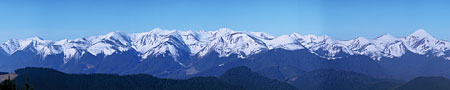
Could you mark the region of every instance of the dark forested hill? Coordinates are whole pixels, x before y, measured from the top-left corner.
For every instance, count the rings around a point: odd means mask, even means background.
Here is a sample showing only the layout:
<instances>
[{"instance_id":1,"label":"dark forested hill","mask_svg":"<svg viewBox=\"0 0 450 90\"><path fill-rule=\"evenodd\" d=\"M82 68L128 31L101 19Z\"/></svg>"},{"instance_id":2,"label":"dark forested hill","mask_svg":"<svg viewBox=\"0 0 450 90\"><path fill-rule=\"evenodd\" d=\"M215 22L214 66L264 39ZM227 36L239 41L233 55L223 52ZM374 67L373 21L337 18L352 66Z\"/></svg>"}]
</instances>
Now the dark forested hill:
<instances>
[{"instance_id":1,"label":"dark forested hill","mask_svg":"<svg viewBox=\"0 0 450 90\"><path fill-rule=\"evenodd\" d=\"M288 80L287 83L274 79L270 79L259 74L244 66L240 66L229 69L218 78L216 77L197 77L186 79L169 79L157 78L147 74L127 75L103 74L68 74L51 69L30 67L16 70L14 71L19 76L13 80L14 84L4 82L0 85L3 88L9 88L16 87L20 89L24 89L25 85L29 85L35 90L450 90L450 79L442 77L418 77L406 83L400 81L385 79L381 79L358 73L347 71L328 69L321 69L310 71L294 77Z\"/></svg>"},{"instance_id":2,"label":"dark forested hill","mask_svg":"<svg viewBox=\"0 0 450 90\"><path fill-rule=\"evenodd\" d=\"M126 75L122 76L113 74L68 74L51 69L43 68L27 67L27 68L15 70L15 71L19 76L15 80L17 87L24 87L28 77L28 84L35 90L297 90L296 88L286 83L271 79L270 79L250 70L249 68L245 67L239 67L233 68L227 71L220 78L212 77L196 77L184 80L168 79L163 79L154 77L150 75L143 74L131 75Z\"/></svg>"},{"instance_id":3,"label":"dark forested hill","mask_svg":"<svg viewBox=\"0 0 450 90\"><path fill-rule=\"evenodd\" d=\"M241 85L249 89L250 90L296 90L298 89L284 82L281 82L277 80L267 78L255 72L252 72L248 67L240 66L241 67L237 67L230 69L221 75L220 78L221 79L227 82L238 85Z\"/></svg>"},{"instance_id":4,"label":"dark forested hill","mask_svg":"<svg viewBox=\"0 0 450 90\"><path fill-rule=\"evenodd\" d=\"M292 84L298 88L302 90L387 90L392 88L402 83L399 81L391 80L379 79L362 74L353 72L339 70L327 69L320 69L318 70L314 70L292 78L288 82Z\"/></svg>"},{"instance_id":5,"label":"dark forested hill","mask_svg":"<svg viewBox=\"0 0 450 90\"><path fill-rule=\"evenodd\" d=\"M418 77L396 88L395 90L450 90L450 79L449 79L442 77Z\"/></svg>"},{"instance_id":6,"label":"dark forested hill","mask_svg":"<svg viewBox=\"0 0 450 90\"><path fill-rule=\"evenodd\" d=\"M0 75L8 74L8 72L0 72Z\"/></svg>"},{"instance_id":7,"label":"dark forested hill","mask_svg":"<svg viewBox=\"0 0 450 90\"><path fill-rule=\"evenodd\" d=\"M15 71L19 76L15 79L17 87L24 87L20 85L25 85L26 78L29 78L29 83L34 90L245 90L245 88L237 85L232 85L225 82L215 77L199 77L191 78L186 80L182 80L164 79L156 78L150 75L138 74L140 75L127 75L123 76L108 74L91 74L87 75L83 74L68 74L54 70L50 69L42 68L25 68L23 69L19 69Z\"/></svg>"}]
</instances>

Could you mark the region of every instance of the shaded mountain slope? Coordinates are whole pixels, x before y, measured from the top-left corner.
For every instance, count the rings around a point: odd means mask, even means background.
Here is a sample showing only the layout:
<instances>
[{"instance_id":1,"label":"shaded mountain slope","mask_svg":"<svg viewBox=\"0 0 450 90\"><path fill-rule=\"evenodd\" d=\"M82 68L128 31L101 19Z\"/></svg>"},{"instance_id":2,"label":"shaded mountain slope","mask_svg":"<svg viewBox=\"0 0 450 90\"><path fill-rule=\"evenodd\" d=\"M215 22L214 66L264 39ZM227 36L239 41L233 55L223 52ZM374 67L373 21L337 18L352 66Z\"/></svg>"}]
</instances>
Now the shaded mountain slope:
<instances>
[{"instance_id":1,"label":"shaded mountain slope","mask_svg":"<svg viewBox=\"0 0 450 90\"><path fill-rule=\"evenodd\" d=\"M296 88L286 83L271 79L270 79L250 70L249 68L245 67L239 67L233 68L227 71L220 78L212 77L195 77L187 79L167 79L157 78L150 75L142 74L130 75L102 74L68 74L51 69L31 67L16 70L15 71L19 76L15 79L17 87L24 87L24 86L28 77L28 84L36 90L297 90Z\"/></svg>"},{"instance_id":2,"label":"shaded mountain slope","mask_svg":"<svg viewBox=\"0 0 450 90\"><path fill-rule=\"evenodd\" d=\"M15 79L17 87L24 87L19 85L25 85L26 78L29 78L29 84L36 90L245 90L245 88L237 85L232 85L225 82L217 78L213 77L197 77L184 80L162 79L158 78L148 75L141 74L135 75L127 75L123 76L108 74L88 74L90 75L82 74L68 74L54 70L50 69L40 68L26 68L22 69L17 69L15 72L20 75Z\"/></svg>"},{"instance_id":3,"label":"shaded mountain slope","mask_svg":"<svg viewBox=\"0 0 450 90\"><path fill-rule=\"evenodd\" d=\"M296 88L286 83L271 79L265 77L255 72L252 72L248 67L240 66L241 67L237 67L230 69L220 76L220 80L221 79L232 84L241 85L248 88L250 90L297 90Z\"/></svg>"},{"instance_id":4,"label":"shaded mountain slope","mask_svg":"<svg viewBox=\"0 0 450 90\"><path fill-rule=\"evenodd\" d=\"M450 88L450 79L442 77L418 77L396 88L395 90L449 90Z\"/></svg>"},{"instance_id":5,"label":"shaded mountain slope","mask_svg":"<svg viewBox=\"0 0 450 90\"><path fill-rule=\"evenodd\" d=\"M295 86L296 87L302 90L385 90L390 89L400 84L402 82L391 80L379 79L362 74L353 72L339 70L325 69L320 69L318 70L310 71L296 77L291 78L288 82Z\"/></svg>"}]
</instances>

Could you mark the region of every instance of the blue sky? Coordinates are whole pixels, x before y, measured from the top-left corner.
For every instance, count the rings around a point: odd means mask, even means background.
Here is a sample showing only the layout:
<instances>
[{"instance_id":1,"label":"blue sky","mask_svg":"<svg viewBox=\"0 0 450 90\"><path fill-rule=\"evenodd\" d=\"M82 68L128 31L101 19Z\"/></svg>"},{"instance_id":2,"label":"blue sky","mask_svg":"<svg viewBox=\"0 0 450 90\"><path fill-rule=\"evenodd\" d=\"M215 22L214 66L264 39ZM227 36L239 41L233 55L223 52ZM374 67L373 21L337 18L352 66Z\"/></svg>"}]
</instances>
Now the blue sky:
<instances>
[{"instance_id":1,"label":"blue sky","mask_svg":"<svg viewBox=\"0 0 450 90\"><path fill-rule=\"evenodd\" d=\"M154 28L185 30L216 30L220 28L230 28L236 30L242 30L260 32L265 32L276 36L296 32L300 34L328 35L335 39L342 40L352 39L361 36L372 38L385 34L391 34L397 37L404 37L419 29L425 29L435 37L439 39L450 40L450 5L450 1L424 0L141 0L51 0L0 0L0 41L3 42L9 39L14 38L22 39L37 36L51 40L72 39L87 36L102 35L112 31L119 31L129 33L147 32Z\"/></svg>"}]
</instances>

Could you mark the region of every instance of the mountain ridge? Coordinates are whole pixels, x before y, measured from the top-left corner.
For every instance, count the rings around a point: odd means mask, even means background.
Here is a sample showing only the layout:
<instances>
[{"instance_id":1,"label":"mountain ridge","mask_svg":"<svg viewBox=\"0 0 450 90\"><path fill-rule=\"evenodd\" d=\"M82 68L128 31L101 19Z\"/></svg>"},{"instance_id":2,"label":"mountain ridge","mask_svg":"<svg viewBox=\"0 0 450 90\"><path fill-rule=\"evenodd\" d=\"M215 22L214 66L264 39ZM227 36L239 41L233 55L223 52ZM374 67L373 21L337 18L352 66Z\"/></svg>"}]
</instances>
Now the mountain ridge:
<instances>
[{"instance_id":1,"label":"mountain ridge","mask_svg":"<svg viewBox=\"0 0 450 90\"><path fill-rule=\"evenodd\" d=\"M148 32L129 34L117 31L111 32L105 35L95 36L89 36L72 40L65 39L58 41L43 40L42 38L37 37L25 39L12 39L7 41L1 45L2 51L10 55L20 50L23 50L27 47L31 47L38 54L44 57L48 55L57 54L61 53L65 55L65 59L76 58L86 53L90 53L94 55L102 53L107 56L119 51L125 51L133 49L139 52L139 55L143 60L152 55L159 55L168 52L175 58L182 52L186 52L191 56L203 56L212 51L218 52L221 57L226 57L232 54L238 54L238 57L243 58L253 54L258 53L262 50L268 50L280 48L290 50L308 49L313 53L320 51L326 51L317 55L329 59L335 59L341 57L336 55L340 53L363 55L369 56L375 60L379 60L384 57L394 58L402 56L406 50L422 55L428 52L432 52L432 55L445 58L450 60L450 56L444 52L450 50L450 42L443 40L438 40L434 38L428 33L424 29L420 29L407 37L399 38L394 37L388 34L380 36L374 39L368 39L363 37L359 37L351 40L334 40L328 36L302 35L295 33L288 35L283 35L275 37L266 33L260 32L234 31L227 28L222 28L216 31L200 31L196 32L190 31L166 30L157 28Z\"/></svg>"}]
</instances>

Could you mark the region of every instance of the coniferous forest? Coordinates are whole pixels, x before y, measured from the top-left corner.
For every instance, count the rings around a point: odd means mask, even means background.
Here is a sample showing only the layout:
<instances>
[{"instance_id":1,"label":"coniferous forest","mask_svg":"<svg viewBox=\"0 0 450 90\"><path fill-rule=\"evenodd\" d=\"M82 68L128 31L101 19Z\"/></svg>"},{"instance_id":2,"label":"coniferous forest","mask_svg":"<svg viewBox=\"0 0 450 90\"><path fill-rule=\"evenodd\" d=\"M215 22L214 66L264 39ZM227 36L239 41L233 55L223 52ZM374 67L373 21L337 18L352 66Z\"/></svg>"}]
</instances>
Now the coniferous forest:
<instances>
[{"instance_id":1,"label":"coniferous forest","mask_svg":"<svg viewBox=\"0 0 450 90\"><path fill-rule=\"evenodd\" d=\"M407 82L385 79L379 79L357 73L345 71L324 69L307 72L299 77L295 80L291 80L284 82L274 79L270 79L250 70L248 67L240 66L228 70L218 77L195 77L187 79L169 79L153 77L153 76L145 74L127 75L105 74L69 74L57 71L52 69L31 67L15 70L18 77L14 79L9 78L3 81L0 85L0 90L432 90L447 90L450 85L450 79L442 77L419 77Z\"/></svg>"},{"instance_id":2,"label":"coniferous forest","mask_svg":"<svg viewBox=\"0 0 450 90\"><path fill-rule=\"evenodd\" d=\"M269 79L258 74L245 67L234 68L227 72L220 78L214 77L195 77L181 80L169 79L157 78L150 75L143 74L131 75L123 75L123 76L112 74L68 74L51 69L43 68L27 67L29 68L19 69L15 71L19 76L15 80L11 80L15 82L6 81L1 84L9 87L5 88L2 88L2 90L13 90L9 86L19 87L23 87L32 88L35 90L296 90L296 88L286 83L275 80ZM254 85L250 85L255 81L259 81L258 85L265 85L271 88L257 88L261 86ZM238 77L236 75L246 75L250 78L229 78L232 77Z\"/></svg>"}]
</instances>

